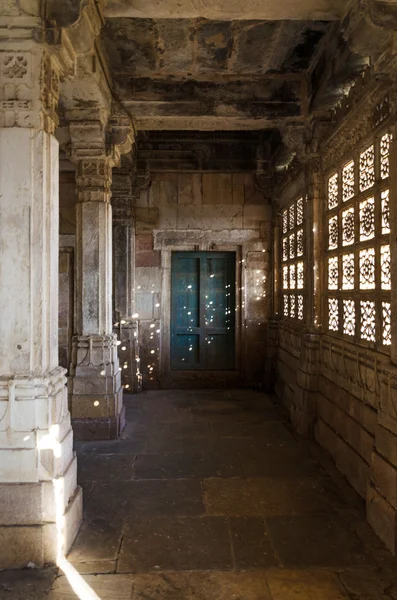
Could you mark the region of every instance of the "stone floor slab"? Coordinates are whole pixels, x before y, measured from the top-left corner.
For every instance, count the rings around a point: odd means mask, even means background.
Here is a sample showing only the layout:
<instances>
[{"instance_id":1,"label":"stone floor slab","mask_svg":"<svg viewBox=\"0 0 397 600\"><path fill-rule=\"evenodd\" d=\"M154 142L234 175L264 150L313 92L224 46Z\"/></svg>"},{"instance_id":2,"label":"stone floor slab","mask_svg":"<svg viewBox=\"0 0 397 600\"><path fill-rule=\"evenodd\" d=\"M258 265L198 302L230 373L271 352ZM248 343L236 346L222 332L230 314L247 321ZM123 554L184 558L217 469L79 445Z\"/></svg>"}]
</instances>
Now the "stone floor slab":
<instances>
[{"instance_id":1,"label":"stone floor slab","mask_svg":"<svg viewBox=\"0 0 397 600\"><path fill-rule=\"evenodd\" d=\"M362 545L356 536L344 526L343 522L335 515L321 515L266 518L266 523L277 555L280 559L282 564L287 567L332 567L369 564L370 560L363 551Z\"/></svg>"},{"instance_id":2,"label":"stone floor slab","mask_svg":"<svg viewBox=\"0 0 397 600\"><path fill-rule=\"evenodd\" d=\"M389 600L390 597L394 597L388 595L390 584L383 576L379 569L375 570L365 569L348 569L338 574L339 578L344 588L352 598L358 598L361 600Z\"/></svg>"},{"instance_id":3,"label":"stone floor slab","mask_svg":"<svg viewBox=\"0 0 397 600\"><path fill-rule=\"evenodd\" d=\"M118 572L139 572L163 570L182 570L205 569L214 570L232 568L232 559L228 523L226 519L220 518L158 518L132 522L127 525L123 533L123 540L117 568Z\"/></svg>"},{"instance_id":4,"label":"stone floor slab","mask_svg":"<svg viewBox=\"0 0 397 600\"><path fill-rule=\"evenodd\" d=\"M274 555L270 539L267 533L263 519L255 517L243 517L241 518L230 518L230 524L234 562L235 568L243 570L246 569L255 569L275 566L277 562Z\"/></svg>"},{"instance_id":5,"label":"stone floor slab","mask_svg":"<svg viewBox=\"0 0 397 600\"><path fill-rule=\"evenodd\" d=\"M205 511L202 496L202 488L200 480L178 479L180 480L146 480L126 482L100 483L95 484L89 496L85 501L85 507L86 513L92 516L109 518L110 520L117 518L147 517L162 516L191 516L202 515Z\"/></svg>"},{"instance_id":6,"label":"stone floor slab","mask_svg":"<svg viewBox=\"0 0 397 600\"><path fill-rule=\"evenodd\" d=\"M168 479L222 477L242 477L242 470L238 460L231 457L222 459L214 454L203 454L199 455L183 454L166 454L162 455L154 454L142 454L137 457L135 472L135 479Z\"/></svg>"},{"instance_id":7,"label":"stone floor slab","mask_svg":"<svg viewBox=\"0 0 397 600\"><path fill-rule=\"evenodd\" d=\"M204 501L207 515L239 516L243 516L264 515L266 511L265 505L266 481L262 479L226 479L215 478L204 480Z\"/></svg>"},{"instance_id":8,"label":"stone floor slab","mask_svg":"<svg viewBox=\"0 0 397 600\"><path fill-rule=\"evenodd\" d=\"M134 471L134 467L136 454L116 455L101 454L97 456L89 454L89 455L82 454L79 458L78 463L78 479L80 483L86 481L127 481L133 479Z\"/></svg>"},{"instance_id":9,"label":"stone floor slab","mask_svg":"<svg viewBox=\"0 0 397 600\"><path fill-rule=\"evenodd\" d=\"M93 584L101 586L100 600L133 595L134 600L351 600L394 600L396 561L370 532L363 505L345 492L346 482L314 455L311 446L295 436L270 397L251 390L161 390L127 398L127 415L130 422L120 440L76 444L82 459L79 472L84 491L85 524L72 550L72 564ZM54 587L55 600L76 598L62 579ZM129 574L129 581L112 579L115 572ZM373 561L382 566L382 579ZM130 466L136 461L132 481Z\"/></svg>"},{"instance_id":10,"label":"stone floor slab","mask_svg":"<svg viewBox=\"0 0 397 600\"><path fill-rule=\"evenodd\" d=\"M46 600L56 576L56 569L28 569L26 570L12 570L0 571L0 598L6 600Z\"/></svg>"},{"instance_id":11,"label":"stone floor slab","mask_svg":"<svg viewBox=\"0 0 397 600\"><path fill-rule=\"evenodd\" d=\"M272 600L267 584L266 574L258 571L250 572L199 572L188 573L181 572L175 573L144 574L135 576L134 585L133 600Z\"/></svg>"},{"instance_id":12,"label":"stone floor slab","mask_svg":"<svg viewBox=\"0 0 397 600\"><path fill-rule=\"evenodd\" d=\"M117 557L121 538L122 526L119 520L98 518L97 519L87 520L84 522L80 530L69 554L68 558L71 562L84 561L115 560Z\"/></svg>"},{"instance_id":13,"label":"stone floor slab","mask_svg":"<svg viewBox=\"0 0 397 600\"><path fill-rule=\"evenodd\" d=\"M272 570L267 573L267 579L273 600L350 600L348 596L343 589L335 574L319 571L309 571L305 570L299 571L283 570Z\"/></svg>"},{"instance_id":14,"label":"stone floor slab","mask_svg":"<svg viewBox=\"0 0 397 600\"><path fill-rule=\"evenodd\" d=\"M133 575L108 574L106 575L85 575L80 578L99 596L100 600L131 600L133 591ZM60 576L55 581L47 600L84 600L84 595L74 592L72 585L72 581L78 585L80 580L78 576L69 582L67 576Z\"/></svg>"}]
</instances>

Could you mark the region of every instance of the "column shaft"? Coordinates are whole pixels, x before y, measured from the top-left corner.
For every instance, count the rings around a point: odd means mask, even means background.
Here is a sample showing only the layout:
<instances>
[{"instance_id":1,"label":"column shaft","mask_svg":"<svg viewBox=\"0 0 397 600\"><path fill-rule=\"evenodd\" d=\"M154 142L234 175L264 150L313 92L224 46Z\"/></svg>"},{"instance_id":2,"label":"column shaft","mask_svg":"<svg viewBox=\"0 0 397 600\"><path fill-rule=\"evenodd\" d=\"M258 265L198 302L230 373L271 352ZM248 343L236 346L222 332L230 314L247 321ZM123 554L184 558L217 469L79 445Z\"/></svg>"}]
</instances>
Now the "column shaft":
<instances>
[{"instance_id":1,"label":"column shaft","mask_svg":"<svg viewBox=\"0 0 397 600\"><path fill-rule=\"evenodd\" d=\"M65 370L58 366L58 176L59 169L58 144L53 135L56 115L52 112L57 99L58 75L52 60L39 45L24 38L19 51L15 51L16 44L0 45L0 82L0 100L4 100L0 114L0 380L0 535L1 541L0 568L23 567L30 563L40 566L57 562L69 548L77 532L82 516L82 491L76 484L76 460L73 450L73 437L67 403Z\"/></svg>"},{"instance_id":2,"label":"column shaft","mask_svg":"<svg viewBox=\"0 0 397 600\"><path fill-rule=\"evenodd\" d=\"M124 425L124 411L122 401L121 378L117 353L117 338L112 329L112 209L110 204L111 164L108 158L91 159L78 161L77 172L78 201L76 209L76 319L75 330L77 334L73 339L72 360L69 384L69 398L75 436L79 439L109 439L118 437Z\"/></svg>"}]
</instances>

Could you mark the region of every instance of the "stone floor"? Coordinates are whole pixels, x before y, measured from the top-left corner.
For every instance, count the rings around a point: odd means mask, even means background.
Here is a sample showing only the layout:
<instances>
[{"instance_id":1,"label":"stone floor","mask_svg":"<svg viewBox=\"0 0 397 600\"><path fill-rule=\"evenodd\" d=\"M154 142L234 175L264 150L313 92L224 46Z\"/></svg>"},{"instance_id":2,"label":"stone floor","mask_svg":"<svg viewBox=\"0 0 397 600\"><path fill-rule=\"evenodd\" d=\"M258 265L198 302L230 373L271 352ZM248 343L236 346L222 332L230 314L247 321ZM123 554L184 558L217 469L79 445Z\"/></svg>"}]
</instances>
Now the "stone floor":
<instances>
[{"instance_id":1,"label":"stone floor","mask_svg":"<svg viewBox=\"0 0 397 600\"><path fill-rule=\"evenodd\" d=\"M306 444L295 436L281 412L268 396L252 391L157 391L126 398L128 424L120 441L81 443L77 445L80 482L84 487L85 521L68 558L101 600L397 600L397 561L383 547L365 521L363 504L316 445ZM53 571L0 572L0 598L8 600L90 600L90 595L73 593L66 577Z\"/></svg>"}]
</instances>

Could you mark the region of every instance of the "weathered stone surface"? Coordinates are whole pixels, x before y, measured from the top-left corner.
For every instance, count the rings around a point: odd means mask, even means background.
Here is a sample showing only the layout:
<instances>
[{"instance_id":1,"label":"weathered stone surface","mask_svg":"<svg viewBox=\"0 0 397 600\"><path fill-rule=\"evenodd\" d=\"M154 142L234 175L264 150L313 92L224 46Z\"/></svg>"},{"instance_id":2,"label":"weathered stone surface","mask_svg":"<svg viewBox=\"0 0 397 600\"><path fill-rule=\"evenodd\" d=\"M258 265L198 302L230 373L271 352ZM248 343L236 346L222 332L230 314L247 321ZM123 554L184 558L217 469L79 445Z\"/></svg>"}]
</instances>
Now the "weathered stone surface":
<instances>
[{"instance_id":1,"label":"weathered stone surface","mask_svg":"<svg viewBox=\"0 0 397 600\"><path fill-rule=\"evenodd\" d=\"M44 600L49 592L56 575L56 569L41 570L35 569L30 569L22 571L19 570L5 571L0 572L0 594L9 600Z\"/></svg>"},{"instance_id":2,"label":"weathered stone surface","mask_svg":"<svg viewBox=\"0 0 397 600\"><path fill-rule=\"evenodd\" d=\"M273 552L272 544L269 536L266 530L264 520L256 517L230 518L231 537L235 564L235 568L243 570L250 569L257 569L274 566L277 562Z\"/></svg>"},{"instance_id":3,"label":"weathered stone surface","mask_svg":"<svg viewBox=\"0 0 397 600\"><path fill-rule=\"evenodd\" d=\"M283 572L272 570L267 573L267 579L269 587L273 600L315 600L319 598L326 600L348 600L349 597L338 580L336 575L319 571L296 571L286 570Z\"/></svg>"},{"instance_id":4,"label":"weathered stone surface","mask_svg":"<svg viewBox=\"0 0 397 600\"><path fill-rule=\"evenodd\" d=\"M132 575L113 575L84 575L83 579L86 583L89 589L93 590L102 600L110 599L119 600L131 600L134 579ZM75 600L76 596L66 576L61 576L56 579L47 600Z\"/></svg>"},{"instance_id":5,"label":"weathered stone surface","mask_svg":"<svg viewBox=\"0 0 397 600\"><path fill-rule=\"evenodd\" d=\"M133 600L143 600L149 597L153 598L157 596L165 600L185 599L190 600L201 597L207 600L227 600L244 594L244 600L272 600L269 591L265 572L256 571L228 572L195 571L191 572L169 572L162 574L151 573L147 574L138 574L134 580L134 587Z\"/></svg>"},{"instance_id":6,"label":"weathered stone surface","mask_svg":"<svg viewBox=\"0 0 397 600\"><path fill-rule=\"evenodd\" d=\"M274 545L275 551L283 564L287 567L316 567L320 566L333 567L352 565L368 565L370 561L363 551L362 545L354 533L348 530L341 519L332 514L322 514L320 515L285 517L273 517L267 519L267 526Z\"/></svg>"},{"instance_id":7,"label":"weathered stone surface","mask_svg":"<svg viewBox=\"0 0 397 600\"><path fill-rule=\"evenodd\" d=\"M118 572L143 572L159 570L195 570L199 569L214 570L230 569L232 565L230 542L228 524L226 518L184 518L174 519L160 517L141 521L135 521L125 528L118 566Z\"/></svg>"},{"instance_id":8,"label":"weathered stone surface","mask_svg":"<svg viewBox=\"0 0 397 600\"><path fill-rule=\"evenodd\" d=\"M81 529L67 558L73 563L78 562L113 560L117 558L122 532L121 524L109 522L107 519L86 519Z\"/></svg>"}]
</instances>

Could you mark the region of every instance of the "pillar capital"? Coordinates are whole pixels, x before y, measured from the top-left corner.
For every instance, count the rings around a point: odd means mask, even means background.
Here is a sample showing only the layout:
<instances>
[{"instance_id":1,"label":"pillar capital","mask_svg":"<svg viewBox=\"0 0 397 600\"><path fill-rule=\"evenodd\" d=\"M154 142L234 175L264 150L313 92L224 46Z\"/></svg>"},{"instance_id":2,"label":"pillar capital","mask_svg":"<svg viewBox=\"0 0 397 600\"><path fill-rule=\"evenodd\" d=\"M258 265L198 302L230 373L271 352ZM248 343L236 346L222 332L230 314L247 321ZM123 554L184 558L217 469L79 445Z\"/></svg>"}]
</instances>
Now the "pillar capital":
<instances>
[{"instance_id":1,"label":"pillar capital","mask_svg":"<svg viewBox=\"0 0 397 600\"><path fill-rule=\"evenodd\" d=\"M78 160L77 167L77 173L76 178L78 197L78 202L110 202L111 194L112 172L112 164L108 157L100 158L88 158Z\"/></svg>"}]
</instances>

